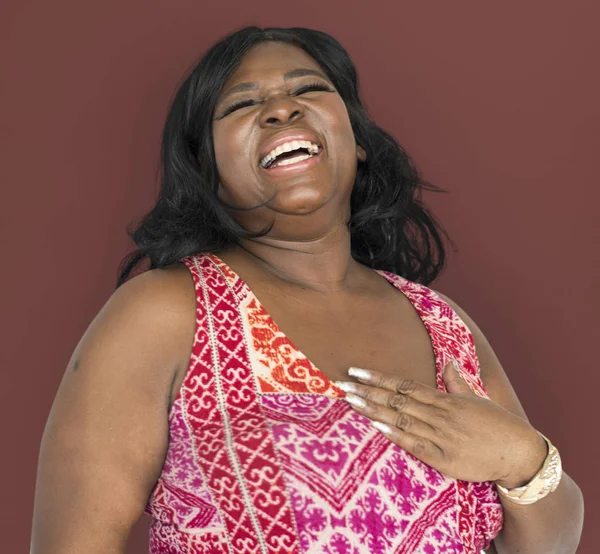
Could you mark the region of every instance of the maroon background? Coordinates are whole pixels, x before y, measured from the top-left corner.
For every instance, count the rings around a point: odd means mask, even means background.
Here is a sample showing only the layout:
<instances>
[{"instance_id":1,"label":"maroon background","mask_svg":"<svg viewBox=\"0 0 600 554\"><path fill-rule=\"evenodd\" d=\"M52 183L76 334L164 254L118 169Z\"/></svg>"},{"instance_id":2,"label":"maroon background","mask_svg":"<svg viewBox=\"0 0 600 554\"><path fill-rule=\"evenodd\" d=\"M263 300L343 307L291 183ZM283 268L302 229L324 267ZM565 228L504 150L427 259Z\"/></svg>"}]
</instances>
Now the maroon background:
<instances>
[{"instance_id":1,"label":"maroon background","mask_svg":"<svg viewBox=\"0 0 600 554\"><path fill-rule=\"evenodd\" d=\"M479 324L496 350L532 422L560 448L566 469L585 491L587 529L579 553L596 553L592 532L600 514L598 467L598 312L599 253L597 156L600 148L599 6L592 1L519 3L459 2L278 2L106 1L95 3L66 0L3 1L0 13L0 158L2 267L1 352L2 497L0 519L3 552L27 552L39 443L54 394L71 353L88 324L112 292L118 262L130 248L124 226L152 206L156 185L160 134L169 100L182 73L219 37L245 24L311 27L330 32L347 47L359 70L364 97L375 120L396 136L414 158L426 178L451 191L446 195L428 195L427 200L460 248L435 286L461 304ZM143 520L132 535L129 552L143 552L147 521Z\"/></svg>"}]
</instances>

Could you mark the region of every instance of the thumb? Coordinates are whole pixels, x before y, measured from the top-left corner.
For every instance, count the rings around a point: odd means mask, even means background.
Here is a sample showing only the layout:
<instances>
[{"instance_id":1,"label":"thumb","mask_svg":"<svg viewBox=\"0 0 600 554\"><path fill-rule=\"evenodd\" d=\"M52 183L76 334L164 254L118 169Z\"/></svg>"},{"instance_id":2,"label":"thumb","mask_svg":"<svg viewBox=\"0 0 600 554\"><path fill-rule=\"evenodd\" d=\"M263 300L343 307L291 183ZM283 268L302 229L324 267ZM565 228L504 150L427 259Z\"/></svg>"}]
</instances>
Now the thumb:
<instances>
[{"instance_id":1,"label":"thumb","mask_svg":"<svg viewBox=\"0 0 600 554\"><path fill-rule=\"evenodd\" d=\"M455 394L468 394L473 392L471 388L462 377L458 369L458 362L453 358L444 368L442 377L445 385L448 392Z\"/></svg>"}]
</instances>

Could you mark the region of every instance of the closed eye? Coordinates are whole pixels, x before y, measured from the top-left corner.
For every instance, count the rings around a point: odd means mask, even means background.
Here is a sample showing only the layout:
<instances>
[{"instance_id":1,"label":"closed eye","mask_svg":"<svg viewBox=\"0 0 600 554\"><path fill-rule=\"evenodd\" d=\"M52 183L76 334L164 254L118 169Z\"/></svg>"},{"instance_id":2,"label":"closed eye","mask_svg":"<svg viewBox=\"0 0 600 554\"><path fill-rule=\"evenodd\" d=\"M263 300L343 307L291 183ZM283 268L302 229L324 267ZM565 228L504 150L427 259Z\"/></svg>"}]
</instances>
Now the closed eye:
<instances>
[{"instance_id":1,"label":"closed eye","mask_svg":"<svg viewBox=\"0 0 600 554\"><path fill-rule=\"evenodd\" d=\"M310 83L303 86L294 93L296 95L300 95L310 91L319 91L336 92L332 88L324 84L320 83Z\"/></svg>"},{"instance_id":2,"label":"closed eye","mask_svg":"<svg viewBox=\"0 0 600 554\"><path fill-rule=\"evenodd\" d=\"M229 114L239 109L253 105L257 102L253 100L244 100L239 102L238 102L228 107L224 112L218 119L221 119L225 117Z\"/></svg>"},{"instance_id":3,"label":"closed eye","mask_svg":"<svg viewBox=\"0 0 600 554\"><path fill-rule=\"evenodd\" d=\"M335 92L335 90L328 86L324 84L320 83L310 83L303 86L294 92L295 97L296 96L309 92L314 91L318 91ZM251 106L259 102L255 100L243 100L232 105L227 108L224 112L218 119L222 119L231 113L242 108Z\"/></svg>"}]
</instances>

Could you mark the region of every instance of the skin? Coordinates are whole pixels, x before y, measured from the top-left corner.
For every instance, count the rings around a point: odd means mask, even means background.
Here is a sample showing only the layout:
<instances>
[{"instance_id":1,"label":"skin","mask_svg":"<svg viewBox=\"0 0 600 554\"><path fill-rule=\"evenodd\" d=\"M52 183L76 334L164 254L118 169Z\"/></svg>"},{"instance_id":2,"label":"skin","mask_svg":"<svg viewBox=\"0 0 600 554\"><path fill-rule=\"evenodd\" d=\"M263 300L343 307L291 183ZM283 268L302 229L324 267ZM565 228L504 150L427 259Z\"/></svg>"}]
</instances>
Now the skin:
<instances>
[{"instance_id":1,"label":"skin","mask_svg":"<svg viewBox=\"0 0 600 554\"><path fill-rule=\"evenodd\" d=\"M266 43L251 48L223 89L213 123L214 148L221 182L219 196L240 208L265 204L257 210L231 212L247 229L256 230L273 223L270 234L257 240L246 240L217 254L245 281L283 332L329 378L353 386L355 398L366 400L366 407L353 407L374 421L401 425L387 437L437 469L456 478L477 481L493 480L512 488L529 480L545 458L545 445L529 421L501 365L481 330L455 302L444 296L472 331L489 400L476 396L451 366L444 374L448 394L436 390L434 357L429 337L409 301L377 273L352 260L348 230L349 200L357 166L367 155L355 142L345 105L336 90L296 93L302 86L316 81L333 86L317 75L283 78L292 69L323 71L304 51L286 44ZM57 394L42 441L36 491L31 554L124 553L130 530L141 515L162 468L168 445L168 411L184 379L195 332L195 292L189 271L179 263L169 268L149 271L131 279L115 292L88 328L74 352ZM521 506L505 503L505 527L488 552L574 553L581 532L583 501L580 489L566 473L556 491L534 505ZM256 165L263 142L281 131L301 129L315 132L324 146L323 159L310 170L274 179ZM347 373L350 366L372 370L372 381L356 380ZM254 103L221 117L231 104L246 99ZM256 82L254 89L227 95L232 86Z\"/></svg>"}]
</instances>

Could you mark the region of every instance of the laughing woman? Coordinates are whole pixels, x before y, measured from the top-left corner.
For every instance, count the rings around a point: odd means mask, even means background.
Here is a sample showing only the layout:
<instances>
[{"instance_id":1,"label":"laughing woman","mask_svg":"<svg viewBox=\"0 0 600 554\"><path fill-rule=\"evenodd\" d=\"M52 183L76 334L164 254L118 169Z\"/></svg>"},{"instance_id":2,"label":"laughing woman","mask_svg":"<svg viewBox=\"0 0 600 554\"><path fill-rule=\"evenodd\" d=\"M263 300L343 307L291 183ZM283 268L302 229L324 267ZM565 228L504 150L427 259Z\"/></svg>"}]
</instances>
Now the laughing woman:
<instances>
[{"instance_id":1,"label":"laughing woman","mask_svg":"<svg viewBox=\"0 0 600 554\"><path fill-rule=\"evenodd\" d=\"M77 345L58 392L43 438L36 493L31 554L123 554L130 530L144 511L153 518L150 540L151 553L428 553L575 553L581 532L584 502L579 487L561 468L559 452L529 421L491 345L470 317L450 299L428 287L444 264L443 232L420 201L423 183L398 143L370 120L359 99L355 68L344 49L330 35L306 29L251 29L236 32L214 46L185 80L173 102L163 135L163 182L159 200L131 235L138 248L123 264L117 288ZM132 270L147 257L151 269L131 278Z\"/></svg>"}]
</instances>

